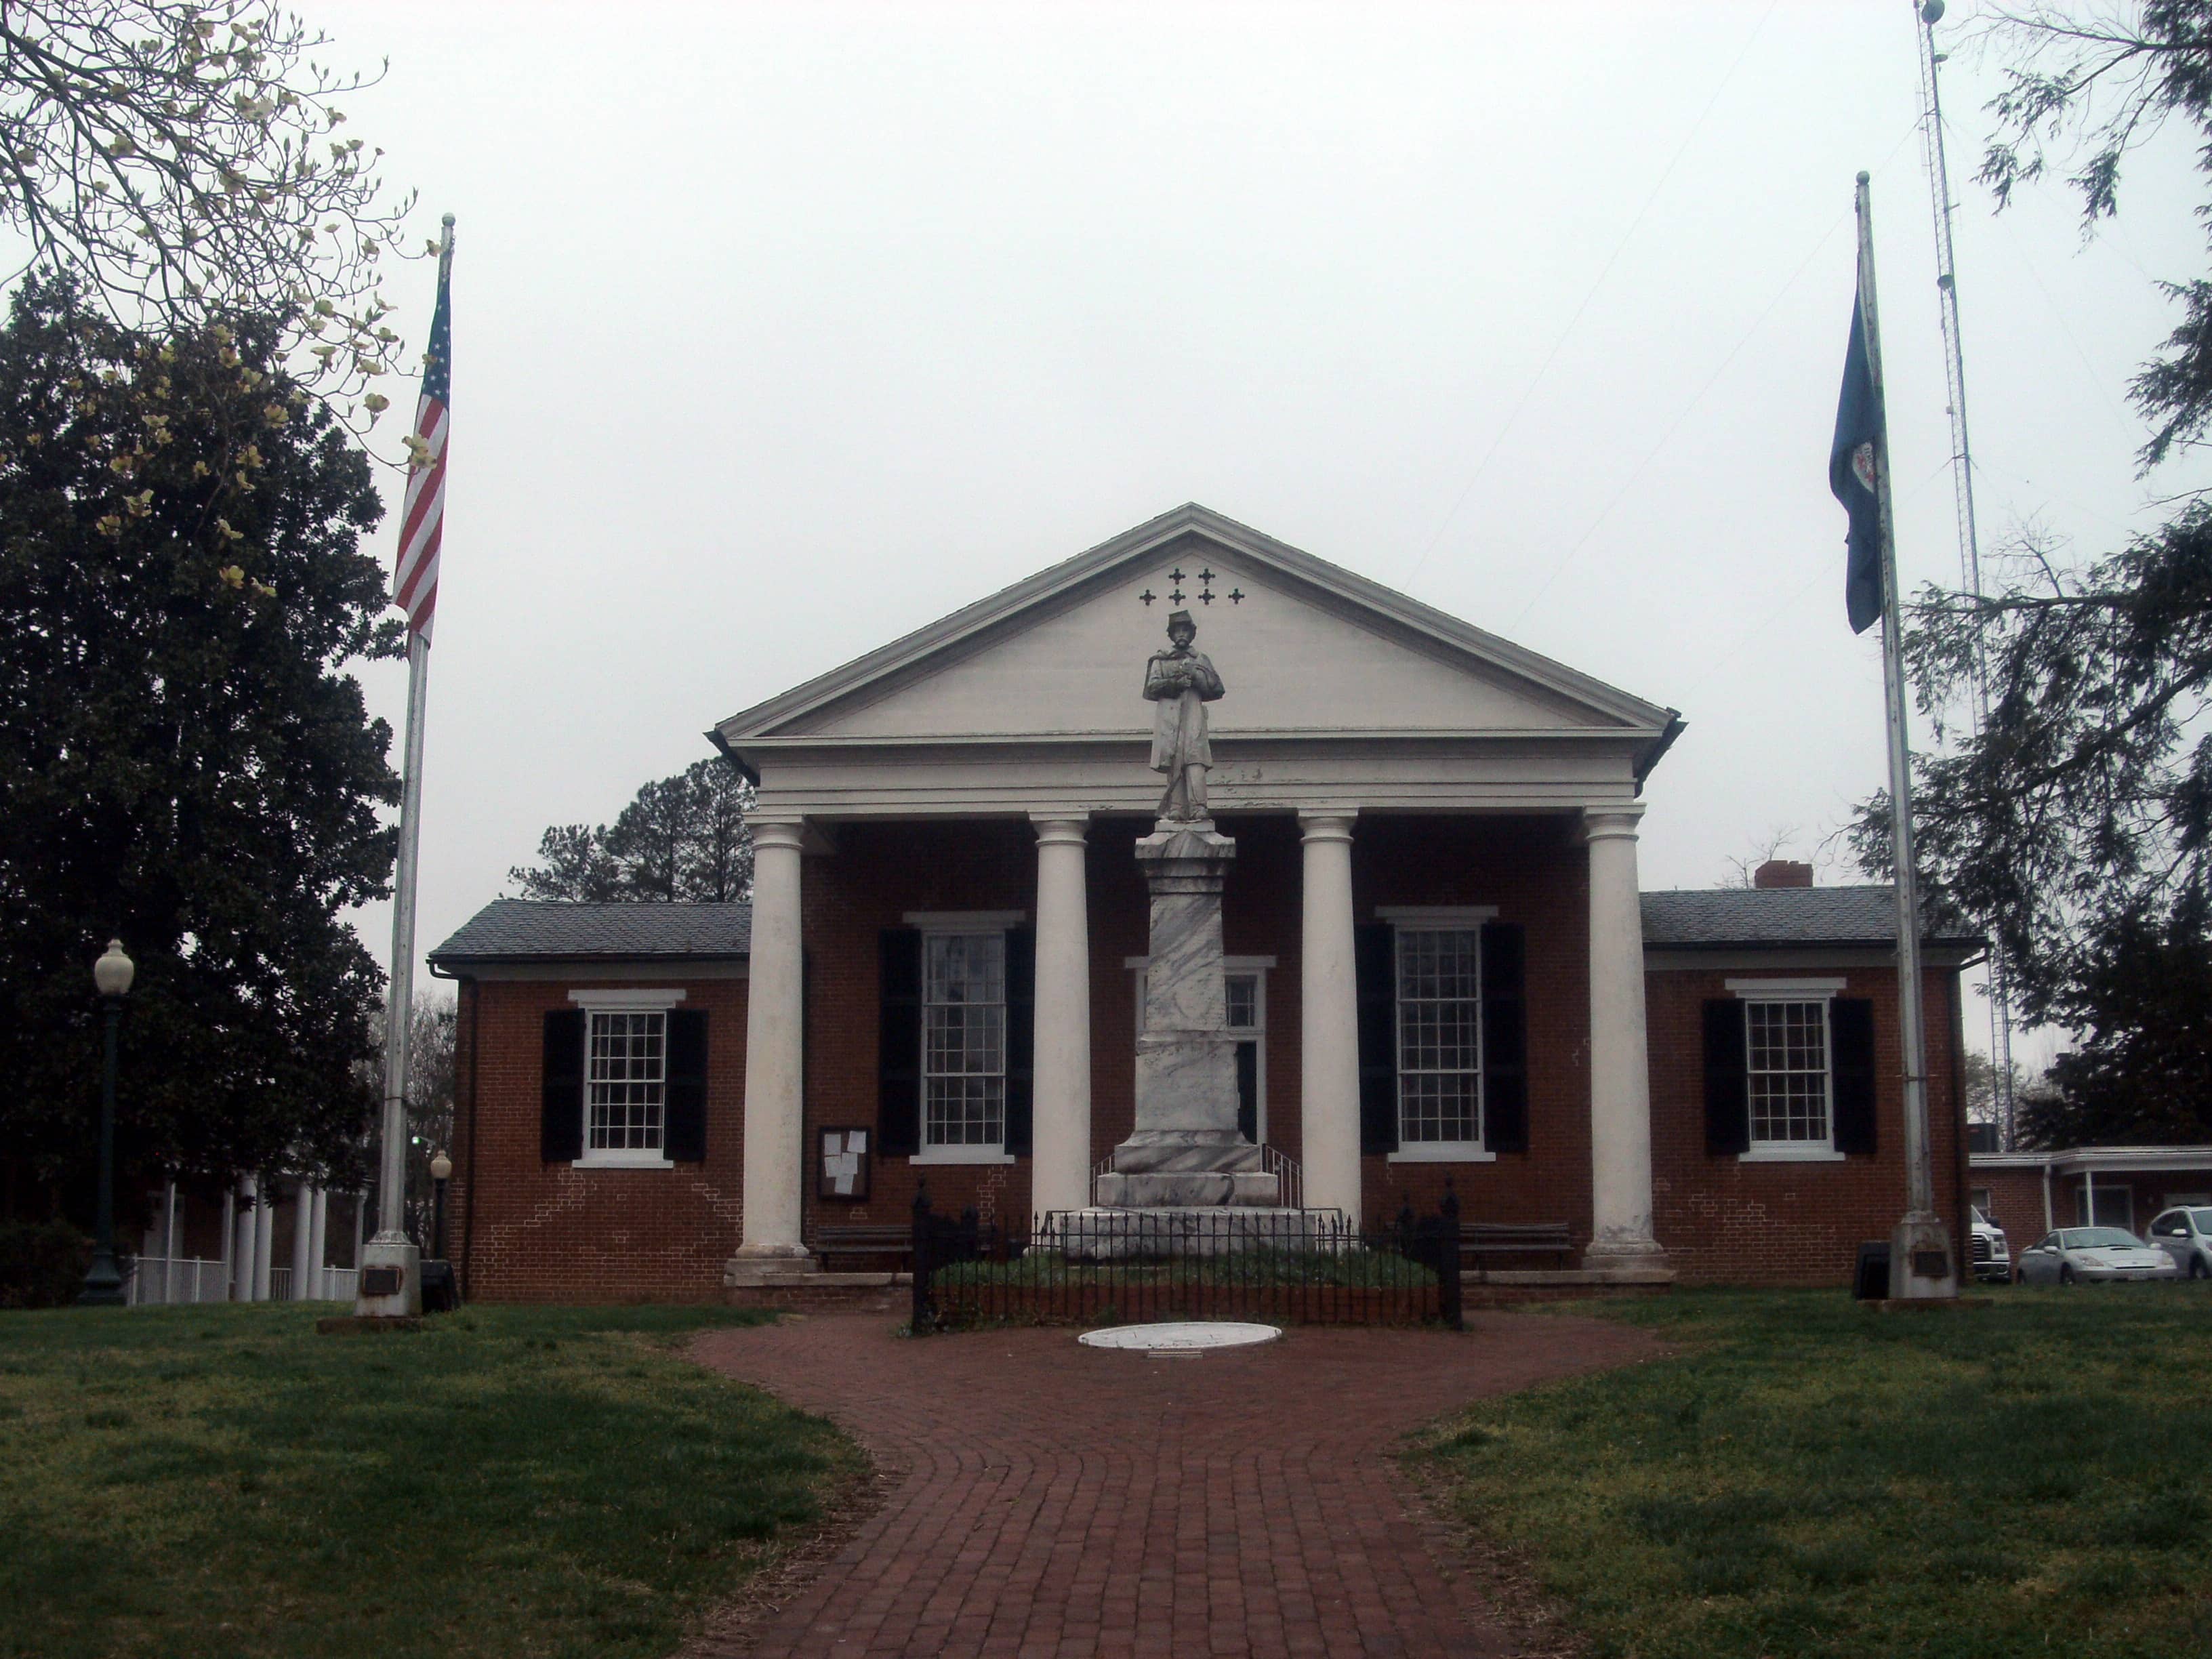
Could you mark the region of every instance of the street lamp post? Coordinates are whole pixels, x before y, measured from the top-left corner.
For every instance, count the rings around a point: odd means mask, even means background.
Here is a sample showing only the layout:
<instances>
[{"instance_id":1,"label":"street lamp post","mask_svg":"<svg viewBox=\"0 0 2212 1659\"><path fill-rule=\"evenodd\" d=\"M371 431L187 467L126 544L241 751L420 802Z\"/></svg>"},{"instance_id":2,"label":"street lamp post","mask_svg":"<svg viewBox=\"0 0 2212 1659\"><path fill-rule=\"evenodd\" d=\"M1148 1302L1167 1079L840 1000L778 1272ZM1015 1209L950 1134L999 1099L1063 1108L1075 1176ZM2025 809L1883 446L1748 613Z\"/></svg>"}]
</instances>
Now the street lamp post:
<instances>
[{"instance_id":1,"label":"street lamp post","mask_svg":"<svg viewBox=\"0 0 2212 1659\"><path fill-rule=\"evenodd\" d=\"M429 1168L434 1182L434 1257L441 1261L446 1260L446 1195L453 1166L450 1158L441 1150L430 1159Z\"/></svg>"},{"instance_id":2,"label":"street lamp post","mask_svg":"<svg viewBox=\"0 0 2212 1659\"><path fill-rule=\"evenodd\" d=\"M94 965L94 981L105 1006L105 1035L95 1250L77 1305L122 1305L127 1301L114 1251L112 1182L118 1032L122 1002L131 983L136 966L124 951L119 940L111 939L106 951Z\"/></svg>"}]
</instances>

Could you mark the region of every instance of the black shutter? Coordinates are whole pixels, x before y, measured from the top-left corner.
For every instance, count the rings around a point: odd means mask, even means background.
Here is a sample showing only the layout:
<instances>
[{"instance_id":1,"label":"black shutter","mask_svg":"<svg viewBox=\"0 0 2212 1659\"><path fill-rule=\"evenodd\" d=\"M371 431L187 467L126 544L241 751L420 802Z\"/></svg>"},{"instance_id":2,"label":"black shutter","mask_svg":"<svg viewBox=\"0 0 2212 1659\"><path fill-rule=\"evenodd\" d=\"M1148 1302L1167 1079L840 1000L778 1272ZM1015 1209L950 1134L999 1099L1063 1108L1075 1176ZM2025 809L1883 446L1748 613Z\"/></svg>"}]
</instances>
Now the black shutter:
<instances>
[{"instance_id":1,"label":"black shutter","mask_svg":"<svg viewBox=\"0 0 2212 1659\"><path fill-rule=\"evenodd\" d=\"M1870 1156L1876 1152L1875 1073L1873 1005L1870 1000L1836 998L1829 1005L1832 1095L1832 1106L1834 1149L1846 1154Z\"/></svg>"},{"instance_id":2,"label":"black shutter","mask_svg":"<svg viewBox=\"0 0 2212 1659\"><path fill-rule=\"evenodd\" d=\"M582 1010L550 1011L544 1017L541 1108L541 1158L547 1163L573 1162L582 1156L584 1140L586 1013Z\"/></svg>"},{"instance_id":3,"label":"black shutter","mask_svg":"<svg viewBox=\"0 0 2212 1659\"><path fill-rule=\"evenodd\" d=\"M1035 929L1017 926L1005 934L1006 1020L1005 1152L1024 1157L1032 1152L1033 1133L1035 987Z\"/></svg>"},{"instance_id":4,"label":"black shutter","mask_svg":"<svg viewBox=\"0 0 2212 1659\"><path fill-rule=\"evenodd\" d=\"M1528 1150L1528 1090L1524 957L1524 930L1517 924L1490 923L1480 933L1481 1012L1485 1146L1494 1153L1522 1153Z\"/></svg>"},{"instance_id":5,"label":"black shutter","mask_svg":"<svg viewBox=\"0 0 2212 1659\"><path fill-rule=\"evenodd\" d=\"M1711 1156L1731 1156L1748 1152L1750 1141L1744 1004L1735 998L1706 1000L1703 1006L1706 1149Z\"/></svg>"},{"instance_id":6,"label":"black shutter","mask_svg":"<svg viewBox=\"0 0 2212 1659\"><path fill-rule=\"evenodd\" d=\"M664 1155L673 1162L702 1162L706 1155L706 1115L708 1057L707 1012L702 1010L673 1009L666 1016L666 1055Z\"/></svg>"},{"instance_id":7,"label":"black shutter","mask_svg":"<svg viewBox=\"0 0 2212 1659\"><path fill-rule=\"evenodd\" d=\"M878 1152L884 1156L910 1155L919 1152L921 1132L921 996L922 946L920 931L910 928L886 928L879 935L880 969Z\"/></svg>"},{"instance_id":8,"label":"black shutter","mask_svg":"<svg viewBox=\"0 0 2212 1659\"><path fill-rule=\"evenodd\" d=\"M1237 1085L1238 1106L1237 1117L1239 1132L1247 1140L1259 1141L1258 1060L1258 1043L1256 1040L1238 1040L1235 1048Z\"/></svg>"},{"instance_id":9,"label":"black shutter","mask_svg":"<svg viewBox=\"0 0 2212 1659\"><path fill-rule=\"evenodd\" d=\"M1399 1149L1399 1126L1395 931L1389 924L1370 924L1354 927L1358 1042L1361 1150L1364 1155L1385 1154Z\"/></svg>"}]
</instances>

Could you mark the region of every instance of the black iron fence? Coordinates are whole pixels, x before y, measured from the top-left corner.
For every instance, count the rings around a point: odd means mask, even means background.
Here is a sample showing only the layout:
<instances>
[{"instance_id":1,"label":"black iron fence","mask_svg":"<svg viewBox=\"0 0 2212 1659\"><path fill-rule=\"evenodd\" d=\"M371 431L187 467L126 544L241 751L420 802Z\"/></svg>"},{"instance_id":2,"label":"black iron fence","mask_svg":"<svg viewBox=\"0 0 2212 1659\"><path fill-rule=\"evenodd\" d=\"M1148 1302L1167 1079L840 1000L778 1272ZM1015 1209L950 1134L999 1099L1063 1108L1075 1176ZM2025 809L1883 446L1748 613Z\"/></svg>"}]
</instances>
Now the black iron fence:
<instances>
[{"instance_id":1,"label":"black iron fence","mask_svg":"<svg viewBox=\"0 0 2212 1659\"><path fill-rule=\"evenodd\" d=\"M998 1323L1135 1324L1171 1319L1390 1324L1436 1321L1462 1328L1459 1205L1449 1187L1437 1214L1418 1217L1408 1206L1386 1227L1359 1230L1334 1210L1060 1211L1034 1218L1025 1233L981 1222L973 1208L954 1217L933 1212L926 1186L916 1194L913 1212L912 1329L917 1334Z\"/></svg>"}]
</instances>

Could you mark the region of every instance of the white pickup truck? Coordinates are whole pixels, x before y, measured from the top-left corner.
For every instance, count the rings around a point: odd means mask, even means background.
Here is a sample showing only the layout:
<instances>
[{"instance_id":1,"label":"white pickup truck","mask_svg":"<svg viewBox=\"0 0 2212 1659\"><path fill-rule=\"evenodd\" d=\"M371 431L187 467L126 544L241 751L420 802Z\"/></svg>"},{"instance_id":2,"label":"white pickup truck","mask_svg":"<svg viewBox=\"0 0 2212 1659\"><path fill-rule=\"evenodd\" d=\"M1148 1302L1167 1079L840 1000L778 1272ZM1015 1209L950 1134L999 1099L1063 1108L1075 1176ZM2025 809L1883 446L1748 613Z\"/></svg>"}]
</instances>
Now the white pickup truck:
<instances>
[{"instance_id":1,"label":"white pickup truck","mask_svg":"<svg viewBox=\"0 0 2212 1659\"><path fill-rule=\"evenodd\" d=\"M1970 1206L1971 1262L1974 1279L1984 1281L2010 1282L2013 1270L2006 1235L1979 1209Z\"/></svg>"}]
</instances>

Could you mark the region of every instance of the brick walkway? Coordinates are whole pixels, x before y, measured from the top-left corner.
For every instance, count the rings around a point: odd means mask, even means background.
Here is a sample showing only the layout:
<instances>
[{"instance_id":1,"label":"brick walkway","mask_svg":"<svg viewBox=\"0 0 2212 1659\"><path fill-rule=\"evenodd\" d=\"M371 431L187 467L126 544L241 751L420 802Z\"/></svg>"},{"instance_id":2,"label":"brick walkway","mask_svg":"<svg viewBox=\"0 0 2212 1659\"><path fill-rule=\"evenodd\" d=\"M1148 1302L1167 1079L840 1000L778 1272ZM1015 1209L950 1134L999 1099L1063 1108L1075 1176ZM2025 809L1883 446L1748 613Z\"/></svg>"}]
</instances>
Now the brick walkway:
<instances>
[{"instance_id":1,"label":"brick walkway","mask_svg":"<svg viewBox=\"0 0 2212 1659\"><path fill-rule=\"evenodd\" d=\"M835 1419L865 1442L893 1474L885 1500L814 1581L737 1637L694 1651L818 1659L890 1656L1057 1659L1063 1656L1446 1656L1504 1659L1514 1645L1471 1591L1452 1584L1448 1539L1413 1515L1390 1453L1405 1431L1470 1399L1649 1356L1656 1344L1609 1322L1476 1313L1465 1338L1413 1330L1297 1329L1266 1346L1174 1360L1083 1349L1069 1330L1024 1330L899 1340L879 1314L829 1315L703 1336L693 1351L702 1362Z\"/></svg>"}]
</instances>

